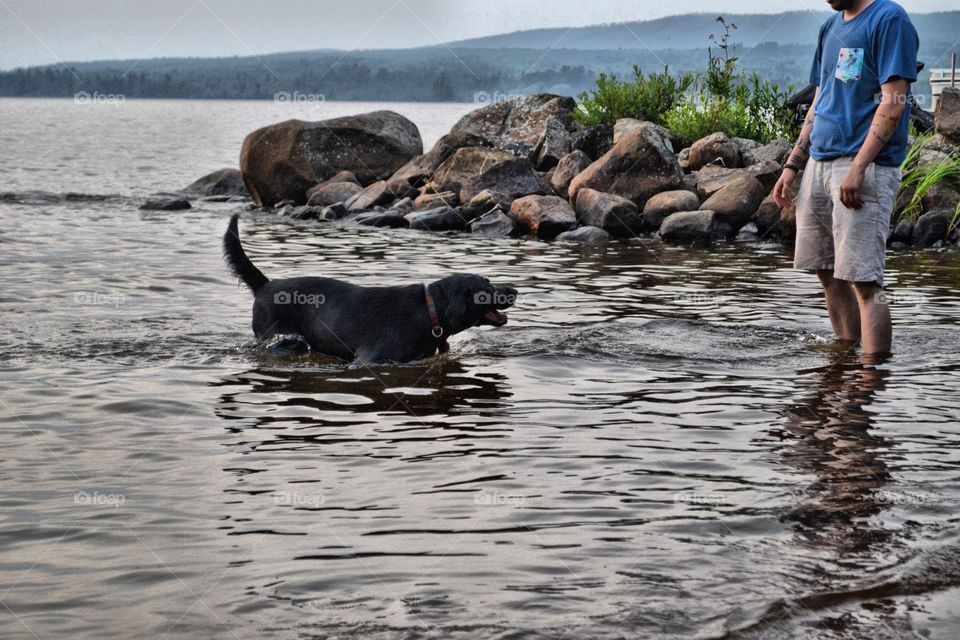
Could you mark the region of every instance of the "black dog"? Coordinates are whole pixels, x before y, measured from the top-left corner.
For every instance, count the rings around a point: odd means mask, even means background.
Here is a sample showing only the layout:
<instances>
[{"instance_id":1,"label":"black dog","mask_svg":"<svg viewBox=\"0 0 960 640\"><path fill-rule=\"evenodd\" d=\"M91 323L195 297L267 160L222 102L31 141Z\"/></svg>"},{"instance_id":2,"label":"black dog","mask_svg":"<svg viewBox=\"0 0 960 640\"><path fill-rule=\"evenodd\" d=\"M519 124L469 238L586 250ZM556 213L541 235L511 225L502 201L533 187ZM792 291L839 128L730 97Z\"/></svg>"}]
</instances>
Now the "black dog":
<instances>
[{"instance_id":1,"label":"black dog","mask_svg":"<svg viewBox=\"0 0 960 640\"><path fill-rule=\"evenodd\" d=\"M361 287L330 278L306 277L270 281L250 260L244 251L238 235L238 215L233 215L224 238L225 258L233 273L254 292L253 329L259 343L276 336L290 334L302 336L313 351L347 360L366 362L408 362L423 359L448 349L447 338L477 325L504 326L508 317L499 311L513 306L518 292L513 288L493 286L487 278L466 274L450 276L427 285L380 287Z\"/></svg>"}]
</instances>

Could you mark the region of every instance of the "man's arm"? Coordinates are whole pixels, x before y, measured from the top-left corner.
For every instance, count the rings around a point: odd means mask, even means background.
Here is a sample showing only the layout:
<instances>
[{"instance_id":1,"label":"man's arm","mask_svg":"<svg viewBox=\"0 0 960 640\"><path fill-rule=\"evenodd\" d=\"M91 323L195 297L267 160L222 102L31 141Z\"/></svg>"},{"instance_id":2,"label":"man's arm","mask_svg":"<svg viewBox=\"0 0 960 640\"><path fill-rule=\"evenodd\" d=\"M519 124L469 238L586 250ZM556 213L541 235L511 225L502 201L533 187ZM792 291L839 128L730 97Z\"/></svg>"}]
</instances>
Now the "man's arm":
<instances>
[{"instance_id":1,"label":"man's arm","mask_svg":"<svg viewBox=\"0 0 960 640\"><path fill-rule=\"evenodd\" d=\"M844 206L853 209L861 209L863 204L860 194L866 170L892 138L899 126L905 111L909 84L906 79L895 78L881 86L881 100L876 112L867 138L855 158L851 169L840 188L840 198Z\"/></svg>"},{"instance_id":2,"label":"man's arm","mask_svg":"<svg viewBox=\"0 0 960 640\"><path fill-rule=\"evenodd\" d=\"M773 191L773 197L779 207L784 208L790 205L792 201L790 193L797 175L805 166L810 157L811 135L815 119L815 108L820 95L820 87L818 86L813 100L808 111L797 142L786 163L780 178Z\"/></svg>"}]
</instances>

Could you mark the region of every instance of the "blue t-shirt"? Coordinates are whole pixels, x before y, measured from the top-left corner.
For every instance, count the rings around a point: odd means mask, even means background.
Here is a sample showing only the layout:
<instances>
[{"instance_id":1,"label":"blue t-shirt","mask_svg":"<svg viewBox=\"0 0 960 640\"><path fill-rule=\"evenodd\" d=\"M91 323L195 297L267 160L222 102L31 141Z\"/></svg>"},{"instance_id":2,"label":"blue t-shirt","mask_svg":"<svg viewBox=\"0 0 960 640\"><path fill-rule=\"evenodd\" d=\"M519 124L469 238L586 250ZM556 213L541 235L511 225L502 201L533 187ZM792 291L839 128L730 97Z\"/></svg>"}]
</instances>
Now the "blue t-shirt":
<instances>
[{"instance_id":1,"label":"blue t-shirt","mask_svg":"<svg viewBox=\"0 0 960 640\"><path fill-rule=\"evenodd\" d=\"M837 12L821 27L818 48L811 72L810 83L820 86L820 95L815 110L816 117L811 137L811 157L822 161L856 155L866 140L879 102L881 85L897 77L914 82L917 76L916 68L919 37L906 12L897 4L889 0L876 0L853 19L845 22L842 12ZM907 154L910 113L908 104L901 121L891 140L880 152L875 161L880 166L900 166Z\"/></svg>"}]
</instances>

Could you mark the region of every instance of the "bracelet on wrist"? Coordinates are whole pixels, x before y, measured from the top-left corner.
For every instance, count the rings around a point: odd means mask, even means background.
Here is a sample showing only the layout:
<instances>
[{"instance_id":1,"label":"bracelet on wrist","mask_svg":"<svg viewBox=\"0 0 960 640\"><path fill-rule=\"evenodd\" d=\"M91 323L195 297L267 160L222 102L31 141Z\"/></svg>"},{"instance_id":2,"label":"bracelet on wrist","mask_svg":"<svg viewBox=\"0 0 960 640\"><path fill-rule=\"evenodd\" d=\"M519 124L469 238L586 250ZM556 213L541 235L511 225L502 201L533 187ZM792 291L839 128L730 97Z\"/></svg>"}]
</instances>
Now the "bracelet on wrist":
<instances>
[{"instance_id":1,"label":"bracelet on wrist","mask_svg":"<svg viewBox=\"0 0 960 640\"><path fill-rule=\"evenodd\" d=\"M802 167L796 164L788 162L789 163L784 164L783 169L790 169L798 173L802 171Z\"/></svg>"}]
</instances>

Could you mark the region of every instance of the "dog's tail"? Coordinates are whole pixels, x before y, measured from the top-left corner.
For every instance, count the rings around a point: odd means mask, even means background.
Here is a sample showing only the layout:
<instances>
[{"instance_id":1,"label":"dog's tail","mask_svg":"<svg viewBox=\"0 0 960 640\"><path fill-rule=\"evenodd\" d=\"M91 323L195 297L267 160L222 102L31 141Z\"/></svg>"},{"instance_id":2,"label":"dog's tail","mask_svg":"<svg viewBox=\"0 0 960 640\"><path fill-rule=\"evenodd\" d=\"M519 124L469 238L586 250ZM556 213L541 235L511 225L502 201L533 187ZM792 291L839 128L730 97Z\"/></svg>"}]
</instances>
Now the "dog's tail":
<instances>
[{"instance_id":1,"label":"dog's tail","mask_svg":"<svg viewBox=\"0 0 960 640\"><path fill-rule=\"evenodd\" d=\"M233 274L241 280L255 293L270 281L250 260L243 249L239 236L238 227L239 214L234 214L231 218L226 232L223 239L224 257Z\"/></svg>"}]
</instances>

